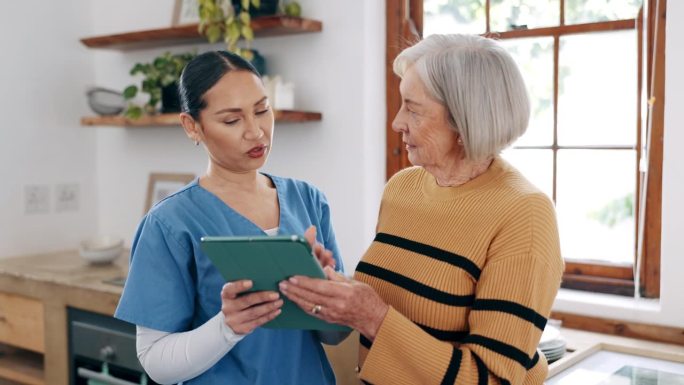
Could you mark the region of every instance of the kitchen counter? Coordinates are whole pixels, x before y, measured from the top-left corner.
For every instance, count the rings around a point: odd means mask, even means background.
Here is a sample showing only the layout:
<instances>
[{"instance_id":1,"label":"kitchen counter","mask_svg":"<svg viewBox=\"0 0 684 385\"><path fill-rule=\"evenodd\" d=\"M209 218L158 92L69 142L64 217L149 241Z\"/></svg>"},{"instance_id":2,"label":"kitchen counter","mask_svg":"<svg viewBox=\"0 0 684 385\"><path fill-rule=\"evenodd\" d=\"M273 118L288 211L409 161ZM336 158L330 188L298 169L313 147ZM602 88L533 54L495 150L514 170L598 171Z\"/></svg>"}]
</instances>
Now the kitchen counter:
<instances>
[{"instance_id":1,"label":"kitchen counter","mask_svg":"<svg viewBox=\"0 0 684 385\"><path fill-rule=\"evenodd\" d=\"M72 307L111 316L115 310L122 292L122 286L104 282L126 277L128 267L128 253L124 252L114 263L105 265L90 265L81 258L76 250L0 259L0 293L11 296L15 295L33 302L42 303L42 328L35 333L44 334L44 347L32 350L42 353L42 362L28 362L26 368L14 371L0 363L0 373L5 375L5 368L11 376L18 375L15 379L24 379L21 375L28 373L23 382L41 384L36 379L42 377L44 382L53 385L68 385L68 375L67 307ZM40 354L28 353L32 357L41 357ZM41 320L33 320L39 326Z\"/></svg>"},{"instance_id":2,"label":"kitchen counter","mask_svg":"<svg viewBox=\"0 0 684 385\"><path fill-rule=\"evenodd\" d=\"M74 250L61 252L4 259L0 259L0 276L7 278L25 279L37 284L43 284L54 285L65 289L72 288L91 290L104 294L120 296L122 291L122 286L104 282L125 277L128 270L128 252L122 252L121 256L112 263L100 265L89 264L79 256L78 252ZM5 291L6 287L0 286Z\"/></svg>"}]
</instances>

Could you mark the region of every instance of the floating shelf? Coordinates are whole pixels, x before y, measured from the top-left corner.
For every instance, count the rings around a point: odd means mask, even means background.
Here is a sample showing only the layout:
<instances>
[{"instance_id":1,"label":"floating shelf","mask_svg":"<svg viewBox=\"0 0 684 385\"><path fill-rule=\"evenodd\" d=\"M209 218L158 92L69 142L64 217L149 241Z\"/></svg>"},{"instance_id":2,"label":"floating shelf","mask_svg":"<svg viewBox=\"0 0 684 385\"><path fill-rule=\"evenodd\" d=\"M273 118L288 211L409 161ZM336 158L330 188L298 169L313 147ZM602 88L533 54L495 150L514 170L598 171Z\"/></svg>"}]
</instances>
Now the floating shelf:
<instances>
[{"instance_id":1,"label":"floating shelf","mask_svg":"<svg viewBox=\"0 0 684 385\"><path fill-rule=\"evenodd\" d=\"M198 33L198 24L193 24L167 28L148 30L101 36L80 39L82 43L89 48L102 48L123 50L148 48L183 44L207 42L207 38ZM305 33L318 32L322 31L322 23L316 20L283 16L267 16L253 19L251 24L255 37L262 37L281 36Z\"/></svg>"},{"instance_id":2,"label":"floating shelf","mask_svg":"<svg viewBox=\"0 0 684 385\"><path fill-rule=\"evenodd\" d=\"M3 349L2 353L0 353L0 378L10 380L17 383L29 385L45 385L43 365L43 358L41 354L20 350L13 350L7 351Z\"/></svg>"},{"instance_id":3,"label":"floating shelf","mask_svg":"<svg viewBox=\"0 0 684 385\"><path fill-rule=\"evenodd\" d=\"M90 116L81 118L81 125L86 126L110 126L133 127L176 127L180 126L179 115L175 113L152 115L143 116L138 119L130 119L123 116ZM313 112L286 110L275 111L275 121L278 123L290 123L320 121L322 118L322 114L317 112Z\"/></svg>"}]
</instances>

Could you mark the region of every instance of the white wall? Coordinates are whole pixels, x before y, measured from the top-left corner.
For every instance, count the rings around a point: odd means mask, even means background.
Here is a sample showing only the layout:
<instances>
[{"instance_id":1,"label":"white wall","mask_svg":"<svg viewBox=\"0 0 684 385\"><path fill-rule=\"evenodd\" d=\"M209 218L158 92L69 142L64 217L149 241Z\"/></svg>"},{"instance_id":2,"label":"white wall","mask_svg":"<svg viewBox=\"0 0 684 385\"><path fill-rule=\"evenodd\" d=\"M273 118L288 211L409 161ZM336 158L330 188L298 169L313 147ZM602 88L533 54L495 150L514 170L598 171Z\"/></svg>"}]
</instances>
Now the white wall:
<instances>
[{"instance_id":1,"label":"white wall","mask_svg":"<svg viewBox=\"0 0 684 385\"><path fill-rule=\"evenodd\" d=\"M3 120L0 137L0 258L77 247L78 242L92 233L97 213L96 203L95 164L96 130L79 126L79 118L88 111L85 95L86 86L93 82L92 57L77 39L90 33L90 19L79 15L88 15L91 1L86 0L65 0L56 2L41 2L39 12L34 2L16 1L4 2L0 18L0 45L3 49L0 64L0 112ZM40 214L24 214L24 189L26 185L47 185L50 192L49 212ZM77 184L79 188L79 207L77 211L56 212L54 198L56 184Z\"/></svg>"},{"instance_id":2,"label":"white wall","mask_svg":"<svg viewBox=\"0 0 684 385\"><path fill-rule=\"evenodd\" d=\"M275 174L307 180L318 186L327 196L330 202L338 241L348 270L352 270L372 238L384 179L384 131L385 117L384 88L384 2L358 0L339 2L303 0L303 16L323 21L322 33L254 40L254 46L267 58L268 72L280 75L296 84L296 108L305 110L320 111L324 114L321 122L301 124L277 124L273 151L264 170ZM141 129L99 128L97 154L99 201L99 226L102 232L124 237L130 241L142 212L148 173L153 171L202 173L207 163L202 149L193 146L180 129L147 128ZM109 0L92 3L95 35L168 26L173 2L166 0L140 2L135 0ZM97 84L121 89L133 81L127 72L136 61L148 61L165 49L120 52L93 51ZM181 52L198 46L171 47L172 52ZM199 45L200 52L212 47Z\"/></svg>"},{"instance_id":3,"label":"white wall","mask_svg":"<svg viewBox=\"0 0 684 385\"><path fill-rule=\"evenodd\" d=\"M668 1L666 32L666 77L664 149L662 198L661 295L660 301L627 299L600 295L562 291L554 306L556 310L656 324L684 327L684 280L682 276L684 269L684 245L681 234L684 227L684 203L681 198L684 194L684 153L681 148L684 143L684 111L681 106L684 99L684 41L684 24L680 22L684 16L684 1Z\"/></svg>"}]
</instances>

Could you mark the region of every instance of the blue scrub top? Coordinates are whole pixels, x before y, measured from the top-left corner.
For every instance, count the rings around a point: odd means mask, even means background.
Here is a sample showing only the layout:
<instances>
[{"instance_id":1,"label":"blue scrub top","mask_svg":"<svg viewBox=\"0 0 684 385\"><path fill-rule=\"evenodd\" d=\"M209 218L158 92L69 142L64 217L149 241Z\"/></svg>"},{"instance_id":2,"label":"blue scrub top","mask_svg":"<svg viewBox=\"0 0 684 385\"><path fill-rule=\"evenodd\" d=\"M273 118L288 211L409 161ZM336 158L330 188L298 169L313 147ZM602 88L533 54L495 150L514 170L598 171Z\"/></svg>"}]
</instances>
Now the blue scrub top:
<instances>
[{"instance_id":1,"label":"blue scrub top","mask_svg":"<svg viewBox=\"0 0 684 385\"><path fill-rule=\"evenodd\" d=\"M129 273L115 317L136 325L172 333L191 330L203 324L221 310L220 292L225 281L206 255L200 250L200 237L205 236L239 236L266 235L259 227L232 209L212 193L200 186L197 178L184 188L155 205L140 223L132 246ZM317 336L312 331L257 328L243 339L210 369L183 384L335 384L335 377ZM279 235L302 234L311 224L317 227L317 240L333 253L339 271L343 268L331 223L329 207L325 196L316 188L305 182L268 175L276 187L280 210Z\"/></svg>"}]
</instances>

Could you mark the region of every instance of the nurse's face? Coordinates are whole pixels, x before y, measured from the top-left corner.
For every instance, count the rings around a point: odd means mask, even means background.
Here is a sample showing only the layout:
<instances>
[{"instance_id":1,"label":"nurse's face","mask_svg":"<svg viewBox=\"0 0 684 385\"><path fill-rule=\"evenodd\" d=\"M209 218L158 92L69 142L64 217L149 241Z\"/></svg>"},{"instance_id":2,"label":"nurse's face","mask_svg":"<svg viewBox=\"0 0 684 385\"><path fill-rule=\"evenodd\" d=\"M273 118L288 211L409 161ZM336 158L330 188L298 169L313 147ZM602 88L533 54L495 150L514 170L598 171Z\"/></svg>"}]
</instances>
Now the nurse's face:
<instances>
[{"instance_id":1,"label":"nurse's face","mask_svg":"<svg viewBox=\"0 0 684 385\"><path fill-rule=\"evenodd\" d=\"M201 127L200 136L208 151L211 161L214 165L233 172L244 172L253 171L263 166L268 156L272 143L272 138L274 123L274 115L261 80L255 75L248 71L237 70L227 73L211 88L204 95L206 107L200 111L199 120Z\"/></svg>"}]
</instances>

